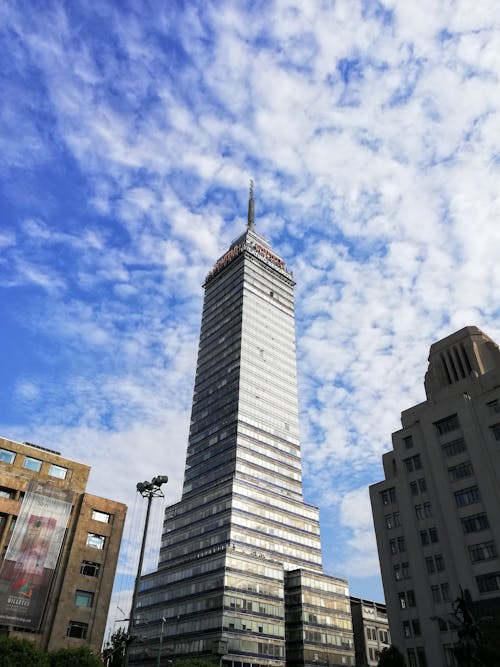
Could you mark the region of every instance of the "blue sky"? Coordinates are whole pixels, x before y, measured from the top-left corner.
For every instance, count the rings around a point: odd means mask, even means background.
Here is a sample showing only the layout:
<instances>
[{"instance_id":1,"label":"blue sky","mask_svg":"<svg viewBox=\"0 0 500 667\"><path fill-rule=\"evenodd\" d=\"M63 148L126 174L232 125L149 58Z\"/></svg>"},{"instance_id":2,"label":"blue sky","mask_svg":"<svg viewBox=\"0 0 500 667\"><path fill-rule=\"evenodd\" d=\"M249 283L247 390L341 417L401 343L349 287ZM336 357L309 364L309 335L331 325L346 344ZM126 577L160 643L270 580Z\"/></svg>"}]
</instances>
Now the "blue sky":
<instances>
[{"instance_id":1,"label":"blue sky","mask_svg":"<svg viewBox=\"0 0 500 667\"><path fill-rule=\"evenodd\" d=\"M205 274L245 225L249 178L256 179L256 224L295 274L300 404L306 499L321 507L325 569L349 579L352 594L381 600L382 590L366 486L382 478L381 453L387 451L401 411L424 399L423 381L430 343L465 325L476 325L500 342L499 284L500 210L500 29L495 2L466 0L267 2L3 2L0 8L1 79L0 114L0 297L2 306L0 388L0 433L9 438L40 443L93 466L90 491L128 502L131 519L117 581L118 588L128 587L141 511L134 484L155 474L168 474L167 503L180 496ZM156 507L148 563L154 564L161 510Z\"/></svg>"}]
</instances>

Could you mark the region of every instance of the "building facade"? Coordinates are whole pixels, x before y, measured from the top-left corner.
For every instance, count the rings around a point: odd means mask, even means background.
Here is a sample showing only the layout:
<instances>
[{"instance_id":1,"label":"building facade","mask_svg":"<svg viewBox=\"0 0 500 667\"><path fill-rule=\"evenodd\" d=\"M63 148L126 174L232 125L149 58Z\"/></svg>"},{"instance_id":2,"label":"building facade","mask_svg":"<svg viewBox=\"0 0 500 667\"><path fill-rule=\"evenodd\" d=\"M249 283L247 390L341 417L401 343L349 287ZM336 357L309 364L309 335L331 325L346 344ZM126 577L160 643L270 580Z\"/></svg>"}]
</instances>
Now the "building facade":
<instances>
[{"instance_id":1,"label":"building facade","mask_svg":"<svg viewBox=\"0 0 500 667\"><path fill-rule=\"evenodd\" d=\"M358 598L351 596L350 601L354 636L355 660L356 667L376 667L382 650L391 644L387 613L385 604Z\"/></svg>"},{"instance_id":2,"label":"building facade","mask_svg":"<svg viewBox=\"0 0 500 667\"><path fill-rule=\"evenodd\" d=\"M273 252L268 242L255 231L251 196L247 229L215 264L206 282L182 500L166 509L163 536L157 571L141 579L134 632L141 640L131 647L131 661L151 663L162 631L162 664L177 656L216 656L228 667L262 667L270 665L354 665L354 655L347 581L323 574L318 509L304 502L302 490L297 388L293 289L294 281L283 260Z\"/></svg>"},{"instance_id":3,"label":"building facade","mask_svg":"<svg viewBox=\"0 0 500 667\"><path fill-rule=\"evenodd\" d=\"M90 470L89 466L64 458L57 452L27 443L22 444L0 437L0 631L32 640L45 651L87 645L98 654L101 650L126 512L126 505L85 493Z\"/></svg>"},{"instance_id":4,"label":"building facade","mask_svg":"<svg viewBox=\"0 0 500 667\"><path fill-rule=\"evenodd\" d=\"M467 327L430 346L428 370L425 379L426 401L402 412L402 429L392 434L393 450L383 456L385 479L370 488L377 543L393 643L405 651L409 667L438 667L456 664L453 652L458 640L456 628L460 621L464 600L476 618L492 614L500 601L500 522L498 515L500 500L500 352L497 345L476 327Z\"/></svg>"}]
</instances>

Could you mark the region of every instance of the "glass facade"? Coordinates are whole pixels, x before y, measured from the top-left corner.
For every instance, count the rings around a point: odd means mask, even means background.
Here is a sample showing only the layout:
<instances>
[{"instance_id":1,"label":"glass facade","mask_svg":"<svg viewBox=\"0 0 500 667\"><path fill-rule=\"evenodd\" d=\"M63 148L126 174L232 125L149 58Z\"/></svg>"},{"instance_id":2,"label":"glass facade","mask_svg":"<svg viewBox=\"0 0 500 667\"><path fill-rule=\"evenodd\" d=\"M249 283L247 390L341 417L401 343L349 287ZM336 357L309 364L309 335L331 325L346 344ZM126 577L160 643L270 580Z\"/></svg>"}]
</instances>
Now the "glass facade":
<instances>
[{"instance_id":1,"label":"glass facade","mask_svg":"<svg viewBox=\"0 0 500 667\"><path fill-rule=\"evenodd\" d=\"M131 648L131 662L147 664L145 646L158 647L163 622L162 658L170 660L183 656L215 656L227 667L282 665L351 665L354 660L347 582L323 574L318 509L303 501L299 433L293 290L293 276L263 238L250 226L207 275L182 500L167 508L157 571L141 579L134 632L143 643Z\"/></svg>"}]
</instances>

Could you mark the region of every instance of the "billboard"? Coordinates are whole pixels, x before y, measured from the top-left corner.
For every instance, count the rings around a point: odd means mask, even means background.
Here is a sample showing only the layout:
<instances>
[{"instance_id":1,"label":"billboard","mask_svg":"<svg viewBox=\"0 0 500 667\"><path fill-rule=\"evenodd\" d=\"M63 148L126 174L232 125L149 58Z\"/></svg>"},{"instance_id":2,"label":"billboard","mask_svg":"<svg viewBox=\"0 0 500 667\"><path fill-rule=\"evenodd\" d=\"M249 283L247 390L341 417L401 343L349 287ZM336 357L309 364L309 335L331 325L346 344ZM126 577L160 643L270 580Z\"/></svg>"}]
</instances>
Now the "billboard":
<instances>
[{"instance_id":1,"label":"billboard","mask_svg":"<svg viewBox=\"0 0 500 667\"><path fill-rule=\"evenodd\" d=\"M36 631L39 626L64 538L73 499L73 491L33 480L29 483L0 571L0 623Z\"/></svg>"}]
</instances>

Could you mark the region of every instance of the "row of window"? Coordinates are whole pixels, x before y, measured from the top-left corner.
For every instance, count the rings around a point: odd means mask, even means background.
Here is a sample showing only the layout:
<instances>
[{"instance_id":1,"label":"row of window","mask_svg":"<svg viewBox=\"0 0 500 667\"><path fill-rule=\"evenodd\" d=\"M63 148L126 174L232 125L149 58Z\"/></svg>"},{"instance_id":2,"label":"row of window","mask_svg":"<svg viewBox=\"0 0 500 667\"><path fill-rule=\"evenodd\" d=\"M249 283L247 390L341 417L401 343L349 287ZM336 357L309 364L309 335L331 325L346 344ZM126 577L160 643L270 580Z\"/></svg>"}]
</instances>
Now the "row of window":
<instances>
[{"instance_id":1,"label":"row of window","mask_svg":"<svg viewBox=\"0 0 500 667\"><path fill-rule=\"evenodd\" d=\"M27 456L25 456L23 462L24 468L38 473L41 469L43 461L38 459ZM54 464L50 464L49 467L48 474L53 477L65 480L68 470L67 468ZM17 456L16 452L2 448L0 448L0 461L10 464L13 464Z\"/></svg>"},{"instance_id":2,"label":"row of window","mask_svg":"<svg viewBox=\"0 0 500 667\"><path fill-rule=\"evenodd\" d=\"M366 632L367 638L368 640L377 641L377 628L367 627ZM388 632L379 628L378 633L378 639L383 643L388 643Z\"/></svg>"}]
</instances>

